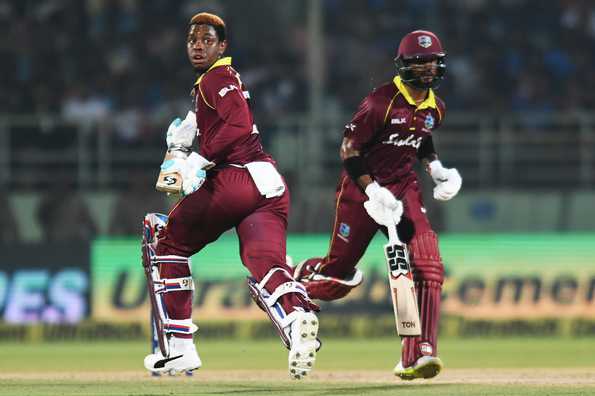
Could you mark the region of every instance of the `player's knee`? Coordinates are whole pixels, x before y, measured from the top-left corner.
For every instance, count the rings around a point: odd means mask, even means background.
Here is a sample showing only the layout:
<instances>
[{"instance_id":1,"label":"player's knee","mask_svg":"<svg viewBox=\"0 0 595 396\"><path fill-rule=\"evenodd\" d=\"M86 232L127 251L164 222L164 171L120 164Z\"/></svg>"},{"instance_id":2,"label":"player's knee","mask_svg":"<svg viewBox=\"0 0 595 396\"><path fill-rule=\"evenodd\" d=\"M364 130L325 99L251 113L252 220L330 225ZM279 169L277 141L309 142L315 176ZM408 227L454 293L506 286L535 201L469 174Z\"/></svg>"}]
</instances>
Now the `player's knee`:
<instances>
[{"instance_id":1,"label":"player's knee","mask_svg":"<svg viewBox=\"0 0 595 396\"><path fill-rule=\"evenodd\" d=\"M411 256L413 274L416 281L430 281L437 282L441 285L444 279L444 267L439 252L437 236L434 231L430 230L419 234L415 234L409 244L409 248Z\"/></svg>"}]
</instances>

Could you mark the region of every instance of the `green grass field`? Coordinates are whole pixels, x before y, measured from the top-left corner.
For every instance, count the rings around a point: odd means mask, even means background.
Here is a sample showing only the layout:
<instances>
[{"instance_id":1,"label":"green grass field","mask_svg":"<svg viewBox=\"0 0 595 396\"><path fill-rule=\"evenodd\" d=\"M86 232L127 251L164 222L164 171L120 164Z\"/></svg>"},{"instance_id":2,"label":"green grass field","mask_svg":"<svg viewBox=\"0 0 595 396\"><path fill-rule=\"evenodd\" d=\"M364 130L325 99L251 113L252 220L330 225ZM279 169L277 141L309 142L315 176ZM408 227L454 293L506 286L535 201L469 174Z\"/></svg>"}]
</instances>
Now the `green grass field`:
<instances>
[{"instance_id":1,"label":"green grass field","mask_svg":"<svg viewBox=\"0 0 595 396\"><path fill-rule=\"evenodd\" d=\"M397 338L369 340L353 339L326 339L317 361L316 369L308 379L298 382L289 380L286 371L286 352L278 340L256 342L209 340L199 344L199 350L204 366L192 376L152 378L141 366L148 348L145 342L119 342L32 344L19 344L0 343L0 395L244 395L525 395L595 395L595 339L475 339L471 340L451 339L442 340L439 353L446 365L445 371L435 379L403 382L391 374L399 356Z\"/></svg>"}]
</instances>

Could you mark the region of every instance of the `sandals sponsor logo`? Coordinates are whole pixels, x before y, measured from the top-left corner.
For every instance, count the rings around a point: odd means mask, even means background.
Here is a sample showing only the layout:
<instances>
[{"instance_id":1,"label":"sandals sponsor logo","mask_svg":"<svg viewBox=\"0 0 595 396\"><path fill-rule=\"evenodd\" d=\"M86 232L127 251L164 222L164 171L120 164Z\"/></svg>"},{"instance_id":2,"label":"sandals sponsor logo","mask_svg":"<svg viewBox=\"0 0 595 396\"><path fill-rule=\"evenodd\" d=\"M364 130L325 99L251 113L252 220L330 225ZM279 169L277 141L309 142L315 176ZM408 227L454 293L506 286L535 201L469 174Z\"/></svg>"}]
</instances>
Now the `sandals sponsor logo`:
<instances>
[{"instance_id":1,"label":"sandals sponsor logo","mask_svg":"<svg viewBox=\"0 0 595 396\"><path fill-rule=\"evenodd\" d=\"M423 137L415 137L415 134L411 134L407 137L403 139L399 139L399 133L394 133L389 136L389 139L382 142L384 144L388 144L398 146L398 147L403 146L410 146L416 149L420 147Z\"/></svg>"}]
</instances>

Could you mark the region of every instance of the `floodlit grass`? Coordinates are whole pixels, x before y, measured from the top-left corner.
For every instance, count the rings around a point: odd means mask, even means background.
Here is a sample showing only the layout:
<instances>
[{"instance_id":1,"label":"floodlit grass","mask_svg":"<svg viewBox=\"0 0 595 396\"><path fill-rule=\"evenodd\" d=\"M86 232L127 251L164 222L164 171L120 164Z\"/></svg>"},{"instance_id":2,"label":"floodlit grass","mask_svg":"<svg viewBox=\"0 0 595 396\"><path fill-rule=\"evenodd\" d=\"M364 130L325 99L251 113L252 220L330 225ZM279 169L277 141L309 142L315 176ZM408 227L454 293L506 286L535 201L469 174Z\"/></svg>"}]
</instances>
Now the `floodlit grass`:
<instances>
[{"instance_id":1,"label":"floodlit grass","mask_svg":"<svg viewBox=\"0 0 595 396\"><path fill-rule=\"evenodd\" d=\"M595 340L589 339L514 338L510 339L445 339L440 343L440 355L446 365L445 370L436 380L404 382L394 377L391 372L399 357L399 343L397 337L371 340L353 339L326 339L311 377L301 382L291 382L285 373L287 353L278 340L259 341L207 340L199 342L199 350L204 366L192 377L175 377L153 378L143 371L142 361L148 350L148 342L112 342L24 344L0 343L0 395L224 395L228 394L251 395L385 395L393 394L406 395L582 395L595 394Z\"/></svg>"}]
</instances>

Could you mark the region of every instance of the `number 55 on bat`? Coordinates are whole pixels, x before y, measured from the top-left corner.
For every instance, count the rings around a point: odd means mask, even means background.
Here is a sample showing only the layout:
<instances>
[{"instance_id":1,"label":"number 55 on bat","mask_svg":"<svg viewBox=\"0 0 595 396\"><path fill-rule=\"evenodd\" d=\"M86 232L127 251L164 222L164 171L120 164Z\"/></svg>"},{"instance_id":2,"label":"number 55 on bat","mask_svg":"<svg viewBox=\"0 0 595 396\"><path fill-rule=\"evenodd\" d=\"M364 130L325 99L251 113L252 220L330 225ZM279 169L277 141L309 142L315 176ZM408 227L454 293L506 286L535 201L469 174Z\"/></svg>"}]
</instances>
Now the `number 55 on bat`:
<instances>
[{"instance_id":1,"label":"number 55 on bat","mask_svg":"<svg viewBox=\"0 0 595 396\"><path fill-rule=\"evenodd\" d=\"M389 241L384 247L388 270L389 286L393 304L397 331L400 336L419 336L421 333L421 328L415 288L411 271L407 246L399 240L395 225L388 226Z\"/></svg>"}]
</instances>

